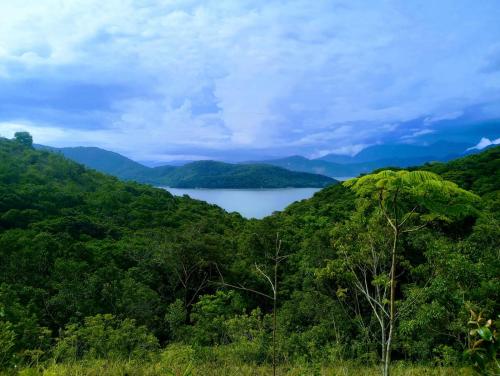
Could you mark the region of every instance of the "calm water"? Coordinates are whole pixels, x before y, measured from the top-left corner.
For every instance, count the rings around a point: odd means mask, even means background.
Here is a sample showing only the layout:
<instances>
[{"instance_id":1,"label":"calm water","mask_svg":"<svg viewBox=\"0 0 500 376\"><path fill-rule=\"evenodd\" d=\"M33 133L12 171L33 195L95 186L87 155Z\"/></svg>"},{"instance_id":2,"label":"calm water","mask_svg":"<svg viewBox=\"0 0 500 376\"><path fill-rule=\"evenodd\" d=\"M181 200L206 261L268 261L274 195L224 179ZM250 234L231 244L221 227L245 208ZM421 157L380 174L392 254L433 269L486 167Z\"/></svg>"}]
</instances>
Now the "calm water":
<instances>
[{"instance_id":1,"label":"calm water","mask_svg":"<svg viewBox=\"0 0 500 376\"><path fill-rule=\"evenodd\" d=\"M235 211L248 218L262 218L269 215L273 212L282 210L295 201L305 199L310 197L316 192L320 190L319 188L297 188L275 189L181 189L177 188L161 187L176 195L180 196L187 194L192 198L202 200L219 206L229 212Z\"/></svg>"}]
</instances>

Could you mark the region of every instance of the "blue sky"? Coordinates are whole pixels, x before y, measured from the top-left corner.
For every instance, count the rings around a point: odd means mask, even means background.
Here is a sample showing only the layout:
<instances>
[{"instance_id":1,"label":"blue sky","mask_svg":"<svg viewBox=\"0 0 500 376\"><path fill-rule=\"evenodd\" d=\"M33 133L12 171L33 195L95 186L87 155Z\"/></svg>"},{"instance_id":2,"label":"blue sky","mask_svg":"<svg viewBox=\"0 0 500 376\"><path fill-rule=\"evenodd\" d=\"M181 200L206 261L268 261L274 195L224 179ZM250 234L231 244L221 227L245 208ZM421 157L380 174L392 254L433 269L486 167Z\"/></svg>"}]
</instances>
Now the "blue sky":
<instances>
[{"instance_id":1,"label":"blue sky","mask_svg":"<svg viewBox=\"0 0 500 376\"><path fill-rule=\"evenodd\" d=\"M383 1L286 1L56 0L0 1L0 135L10 137L17 130L29 130L37 142L54 146L93 145L116 151L140 161L210 158L234 160L298 154L314 157L329 153L352 154L370 145L384 143L410 143L423 144L442 139L476 144L484 137L499 141L500 118L500 4L497 0Z\"/></svg>"}]
</instances>

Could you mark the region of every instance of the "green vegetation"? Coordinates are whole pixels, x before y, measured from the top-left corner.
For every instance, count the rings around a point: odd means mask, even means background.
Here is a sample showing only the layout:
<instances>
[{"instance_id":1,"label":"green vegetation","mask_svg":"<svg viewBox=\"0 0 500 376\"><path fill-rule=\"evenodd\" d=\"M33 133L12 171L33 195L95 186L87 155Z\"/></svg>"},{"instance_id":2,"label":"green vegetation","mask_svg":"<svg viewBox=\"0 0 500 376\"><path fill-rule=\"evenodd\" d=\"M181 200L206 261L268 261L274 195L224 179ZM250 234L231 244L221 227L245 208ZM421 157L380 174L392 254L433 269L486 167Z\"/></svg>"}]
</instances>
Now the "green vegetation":
<instances>
[{"instance_id":1,"label":"green vegetation","mask_svg":"<svg viewBox=\"0 0 500 376\"><path fill-rule=\"evenodd\" d=\"M298 188L311 187L324 187L333 184L336 180L322 175L300 172L289 171L283 168L261 164L251 164L245 165L233 164L211 161L197 161L177 168L167 175L158 181L168 186L182 188L281 188L294 187Z\"/></svg>"},{"instance_id":2,"label":"green vegetation","mask_svg":"<svg viewBox=\"0 0 500 376\"><path fill-rule=\"evenodd\" d=\"M237 214L228 214L218 207L133 182L126 182L92 171L57 154L33 149L24 139L0 140L0 371L7 375L240 375L271 374L274 352L277 375L374 375L385 369L392 375L469 375L498 373L498 338L494 327L499 313L500 275L500 214L499 147L445 164L428 164L416 171L384 171L325 188L312 197L262 220L246 220Z\"/></svg>"},{"instance_id":3,"label":"green vegetation","mask_svg":"<svg viewBox=\"0 0 500 376\"><path fill-rule=\"evenodd\" d=\"M109 174L124 180L133 180L141 182L151 182L147 179L153 179L160 175L160 173L166 173L175 167L171 166L166 166L156 169L151 169L120 154L95 147L75 147L53 148L37 144L36 148L55 152L63 154L65 157L83 165L101 172Z\"/></svg>"},{"instance_id":4,"label":"green vegetation","mask_svg":"<svg viewBox=\"0 0 500 376\"><path fill-rule=\"evenodd\" d=\"M98 171L110 174L124 180L129 180L156 185L160 185L178 188L285 188L292 187L301 188L310 187L314 188L327 186L336 182L334 179L314 173L297 172L265 164L234 164L212 161L197 161L178 167L168 165L150 168L133 161L119 154L94 147L80 147L55 149L37 145L39 149L59 152L68 158Z\"/></svg>"}]
</instances>

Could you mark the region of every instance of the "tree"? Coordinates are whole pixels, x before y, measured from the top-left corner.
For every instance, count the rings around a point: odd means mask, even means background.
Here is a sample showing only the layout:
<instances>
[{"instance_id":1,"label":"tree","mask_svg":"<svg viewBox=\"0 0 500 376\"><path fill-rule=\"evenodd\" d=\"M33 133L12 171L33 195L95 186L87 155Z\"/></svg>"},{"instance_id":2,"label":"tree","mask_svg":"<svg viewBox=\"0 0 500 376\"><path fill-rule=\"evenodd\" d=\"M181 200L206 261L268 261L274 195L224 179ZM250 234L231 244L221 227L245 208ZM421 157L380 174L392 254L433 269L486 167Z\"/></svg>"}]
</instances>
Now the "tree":
<instances>
[{"instance_id":1,"label":"tree","mask_svg":"<svg viewBox=\"0 0 500 376\"><path fill-rule=\"evenodd\" d=\"M33 143L33 139L30 133L28 132L16 132L14 135L16 141L21 144L27 147L32 147Z\"/></svg>"},{"instance_id":2,"label":"tree","mask_svg":"<svg viewBox=\"0 0 500 376\"><path fill-rule=\"evenodd\" d=\"M275 247L274 254L266 256L271 261L270 266L271 272L267 272L256 263L255 268L258 273L268 284L273 294L270 294L257 290L246 287L240 284L236 285L226 283L221 273L219 272L221 279L221 284L224 286L250 292L261 296L271 300L273 304L272 319L272 352L273 350L272 358L273 376L276 376L276 352L277 312L278 288L278 268L281 262L289 256L281 254L282 241L279 236L279 234L276 234Z\"/></svg>"},{"instance_id":3,"label":"tree","mask_svg":"<svg viewBox=\"0 0 500 376\"><path fill-rule=\"evenodd\" d=\"M391 235L391 242L381 253L377 251L376 243L368 236L369 247L371 254L368 258L355 260L347 253L343 254L347 259L346 265L350 264L354 286L368 302L381 327L381 356L383 375L388 376L390 371L391 351L397 314L396 310L397 260L401 237L420 230L433 221L443 221L448 222L475 213L475 204L479 199L476 195L463 189L433 173L422 171L386 171L349 180L343 184L352 189L359 198L358 210L367 211L371 210L371 215L382 217ZM368 271L372 280L368 282Z\"/></svg>"}]
</instances>

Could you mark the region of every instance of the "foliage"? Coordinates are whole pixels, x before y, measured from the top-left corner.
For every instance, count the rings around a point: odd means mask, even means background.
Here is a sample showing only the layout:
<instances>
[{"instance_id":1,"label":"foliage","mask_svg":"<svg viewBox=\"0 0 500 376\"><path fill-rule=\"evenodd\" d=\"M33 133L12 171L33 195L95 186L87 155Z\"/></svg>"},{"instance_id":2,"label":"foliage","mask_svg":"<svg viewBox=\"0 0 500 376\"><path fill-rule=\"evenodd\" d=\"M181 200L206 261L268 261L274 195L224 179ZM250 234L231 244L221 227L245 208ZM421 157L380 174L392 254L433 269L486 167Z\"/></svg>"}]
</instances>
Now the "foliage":
<instances>
[{"instance_id":1,"label":"foliage","mask_svg":"<svg viewBox=\"0 0 500 376\"><path fill-rule=\"evenodd\" d=\"M54 359L61 361L67 361L76 360L84 358L91 359L129 359L133 358L144 359L150 358L158 347L157 339L143 326L136 326L135 321L131 319L120 320L109 314L86 317L83 325L73 324L68 325L59 338L54 350Z\"/></svg>"},{"instance_id":2,"label":"foliage","mask_svg":"<svg viewBox=\"0 0 500 376\"><path fill-rule=\"evenodd\" d=\"M232 164L214 161L199 161L188 163L182 166L173 166L169 165L154 167L147 167L116 153L93 147L87 147L51 148L43 146L38 146L39 149L60 153L70 159L101 172L108 173L121 179L179 188L276 188L299 187L323 187L336 182L332 178L314 173L299 172L265 164Z\"/></svg>"},{"instance_id":3,"label":"foliage","mask_svg":"<svg viewBox=\"0 0 500 376\"><path fill-rule=\"evenodd\" d=\"M233 291L226 292L224 291L218 291L212 295L205 295L201 296L198 302L194 305L191 317L194 324L193 333L193 338L196 343L202 345L228 344L229 340L226 323L228 319L236 314L243 312L244 306L240 296Z\"/></svg>"},{"instance_id":4,"label":"foliage","mask_svg":"<svg viewBox=\"0 0 500 376\"><path fill-rule=\"evenodd\" d=\"M483 374L497 375L500 371L500 366L498 359L500 356L500 337L495 326L495 322L491 319L484 318L481 312L477 313L471 310L471 316L469 322L469 326L471 329L469 333L470 339L469 349L464 354L471 360L476 370Z\"/></svg>"},{"instance_id":5,"label":"foliage","mask_svg":"<svg viewBox=\"0 0 500 376\"><path fill-rule=\"evenodd\" d=\"M14 135L16 141L22 145L28 147L32 147L33 143L33 139L30 133L26 132L16 132Z\"/></svg>"},{"instance_id":6,"label":"foliage","mask_svg":"<svg viewBox=\"0 0 500 376\"><path fill-rule=\"evenodd\" d=\"M441 366L442 374L457 374L466 361L462 355L468 347L467 306L480 307L492 317L498 316L500 293L500 213L500 194L498 180L498 147L446 164L422 165L424 172L388 171L362 177L350 183L355 189L339 184L326 187L308 200L295 203L284 211L260 220L246 220L217 207L185 197L174 197L164 190L116 179L87 169L55 153L30 148L14 140L0 139L0 355L1 367L36 374L38 368L48 374L179 374L186 372L211 375L224 368L229 373L253 374L270 370L273 301L249 291L220 288L220 272L227 283L268 292L268 286L254 265L264 266L266 255L272 254L278 232L287 258L278 269L277 334L280 372L292 374L339 373L346 372L372 374L377 368L371 364L380 356L380 326L370 306L353 284L362 267L366 270L369 291L383 290L390 279L384 252L392 243L392 230L379 206L379 196L388 216L405 222L401 229L419 229L402 235L397 242L395 308L399 313L394 327L393 373L431 372L427 365ZM366 269L373 263L372 245L376 249L381 273ZM399 199L394 207L390 198L399 190ZM400 365L402 360L426 366Z\"/></svg>"},{"instance_id":7,"label":"foliage","mask_svg":"<svg viewBox=\"0 0 500 376\"><path fill-rule=\"evenodd\" d=\"M0 370L10 365L12 361L13 354L13 350L15 346L15 334L10 323L2 320L0 320Z\"/></svg>"}]
</instances>

